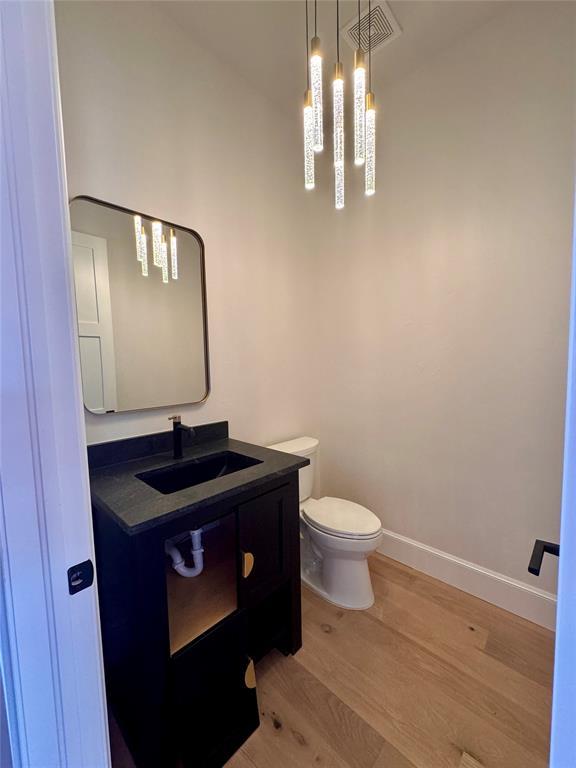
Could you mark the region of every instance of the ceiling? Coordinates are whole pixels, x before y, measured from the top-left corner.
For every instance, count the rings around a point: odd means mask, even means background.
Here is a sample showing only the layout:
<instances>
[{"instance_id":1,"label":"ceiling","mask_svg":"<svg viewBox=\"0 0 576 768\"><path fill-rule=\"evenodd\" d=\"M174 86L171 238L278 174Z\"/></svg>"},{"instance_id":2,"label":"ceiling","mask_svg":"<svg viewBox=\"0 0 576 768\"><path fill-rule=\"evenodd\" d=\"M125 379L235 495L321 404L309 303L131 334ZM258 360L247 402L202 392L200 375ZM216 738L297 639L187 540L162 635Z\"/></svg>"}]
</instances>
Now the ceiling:
<instances>
[{"instance_id":1,"label":"ceiling","mask_svg":"<svg viewBox=\"0 0 576 768\"><path fill-rule=\"evenodd\" d=\"M295 105L301 103L305 86L305 0L192 0L184 1L163 0L163 11L182 28L188 29L192 38L229 65L261 92L273 100L280 109L293 111ZM373 58L373 82L376 88L406 75L426 63L428 59L492 18L512 3L505 0L390 0L389 4L403 31L402 35L377 52ZM335 62L335 0L318 0L318 34L321 39L325 62ZM357 4L353 0L340 0L341 27L356 15ZM341 41L341 58L346 68L352 62L352 50L345 41ZM313 15L313 0L309 0L310 20ZM367 9L367 1L362 0L362 9Z\"/></svg>"}]
</instances>

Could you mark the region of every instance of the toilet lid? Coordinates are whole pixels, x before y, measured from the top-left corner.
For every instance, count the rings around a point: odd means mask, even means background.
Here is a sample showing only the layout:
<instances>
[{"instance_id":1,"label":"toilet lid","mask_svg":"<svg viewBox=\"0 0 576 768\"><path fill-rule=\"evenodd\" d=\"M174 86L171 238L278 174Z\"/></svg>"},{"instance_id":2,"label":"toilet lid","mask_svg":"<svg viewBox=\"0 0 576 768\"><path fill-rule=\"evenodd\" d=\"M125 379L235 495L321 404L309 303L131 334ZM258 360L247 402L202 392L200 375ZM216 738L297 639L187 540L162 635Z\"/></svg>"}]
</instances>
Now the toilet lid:
<instances>
[{"instance_id":1,"label":"toilet lid","mask_svg":"<svg viewBox=\"0 0 576 768\"><path fill-rule=\"evenodd\" d=\"M318 500L309 499L302 506L302 514L305 520L318 529L337 536L360 538L375 536L381 529L381 522L377 516L365 507L350 501L331 497L324 497Z\"/></svg>"}]
</instances>

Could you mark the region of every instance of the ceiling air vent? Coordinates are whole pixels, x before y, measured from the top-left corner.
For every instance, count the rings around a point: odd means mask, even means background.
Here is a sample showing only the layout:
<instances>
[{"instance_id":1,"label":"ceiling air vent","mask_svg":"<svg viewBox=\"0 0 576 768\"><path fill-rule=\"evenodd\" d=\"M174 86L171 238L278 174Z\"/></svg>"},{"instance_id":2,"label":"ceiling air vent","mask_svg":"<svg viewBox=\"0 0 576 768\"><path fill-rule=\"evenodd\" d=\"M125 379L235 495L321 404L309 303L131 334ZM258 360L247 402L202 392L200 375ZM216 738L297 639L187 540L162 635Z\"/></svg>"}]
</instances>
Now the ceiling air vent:
<instances>
[{"instance_id":1,"label":"ceiling air vent","mask_svg":"<svg viewBox=\"0 0 576 768\"><path fill-rule=\"evenodd\" d=\"M393 15L389 5L385 2L372 5L371 16L372 24L371 37L372 51L373 53L399 36L403 32ZM360 22L356 16L343 26L341 31L348 44L354 49L358 49L358 30L360 25L360 47L366 52L368 51L369 25L367 9L360 17Z\"/></svg>"}]
</instances>

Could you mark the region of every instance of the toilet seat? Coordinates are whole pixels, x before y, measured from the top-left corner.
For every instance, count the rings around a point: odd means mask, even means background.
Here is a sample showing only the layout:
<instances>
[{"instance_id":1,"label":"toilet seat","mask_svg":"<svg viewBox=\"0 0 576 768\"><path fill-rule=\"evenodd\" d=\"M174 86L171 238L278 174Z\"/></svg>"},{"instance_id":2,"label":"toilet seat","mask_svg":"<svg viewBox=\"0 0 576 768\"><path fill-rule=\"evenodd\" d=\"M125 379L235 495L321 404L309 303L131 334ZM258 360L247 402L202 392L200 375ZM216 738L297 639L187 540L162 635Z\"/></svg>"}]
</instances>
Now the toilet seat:
<instances>
[{"instance_id":1,"label":"toilet seat","mask_svg":"<svg viewBox=\"0 0 576 768\"><path fill-rule=\"evenodd\" d=\"M369 539L378 536L381 530L381 522L377 516L365 507L347 500L331 497L323 497L321 500L309 499L301 504L301 512L305 521L314 528L320 531L340 538L359 539Z\"/></svg>"}]
</instances>

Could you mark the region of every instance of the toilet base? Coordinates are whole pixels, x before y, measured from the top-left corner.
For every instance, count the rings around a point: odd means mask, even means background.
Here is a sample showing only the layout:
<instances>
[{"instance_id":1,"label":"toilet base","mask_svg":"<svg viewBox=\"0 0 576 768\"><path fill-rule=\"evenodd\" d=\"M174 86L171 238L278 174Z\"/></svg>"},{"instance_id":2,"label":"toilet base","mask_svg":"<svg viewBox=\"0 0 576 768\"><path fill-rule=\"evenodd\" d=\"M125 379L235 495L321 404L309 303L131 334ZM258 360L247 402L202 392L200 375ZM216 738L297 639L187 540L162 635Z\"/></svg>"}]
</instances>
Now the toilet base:
<instances>
[{"instance_id":1,"label":"toilet base","mask_svg":"<svg viewBox=\"0 0 576 768\"><path fill-rule=\"evenodd\" d=\"M301 575L301 579L304 584L314 592L325 600L333 605L349 610L356 610L360 611L369 609L374 603L374 597L372 594L372 599L364 605L351 605L336 601L332 598L320 584L314 582L306 573L302 572Z\"/></svg>"}]
</instances>

